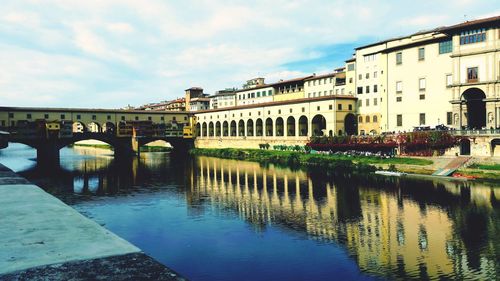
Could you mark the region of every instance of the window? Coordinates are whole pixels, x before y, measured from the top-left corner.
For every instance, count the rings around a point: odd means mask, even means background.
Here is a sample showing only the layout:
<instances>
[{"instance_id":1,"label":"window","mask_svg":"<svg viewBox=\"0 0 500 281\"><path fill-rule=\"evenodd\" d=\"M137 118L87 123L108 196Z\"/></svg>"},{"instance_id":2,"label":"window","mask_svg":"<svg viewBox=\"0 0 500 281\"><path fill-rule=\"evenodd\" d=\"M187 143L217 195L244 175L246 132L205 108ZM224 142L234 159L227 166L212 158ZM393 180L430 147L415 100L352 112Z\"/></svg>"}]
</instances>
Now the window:
<instances>
[{"instance_id":1,"label":"window","mask_svg":"<svg viewBox=\"0 0 500 281\"><path fill-rule=\"evenodd\" d=\"M281 114L281 109L279 109L278 112L278 114Z\"/></svg>"},{"instance_id":2,"label":"window","mask_svg":"<svg viewBox=\"0 0 500 281\"><path fill-rule=\"evenodd\" d=\"M352 108L352 104L349 104L348 107L348 108L351 112Z\"/></svg>"},{"instance_id":3,"label":"window","mask_svg":"<svg viewBox=\"0 0 500 281\"><path fill-rule=\"evenodd\" d=\"M378 85L374 85L373 88L373 92L376 93L378 92Z\"/></svg>"},{"instance_id":4,"label":"window","mask_svg":"<svg viewBox=\"0 0 500 281\"><path fill-rule=\"evenodd\" d=\"M349 71L353 71L354 69L354 63L350 63L352 64L348 64L347 69Z\"/></svg>"},{"instance_id":5,"label":"window","mask_svg":"<svg viewBox=\"0 0 500 281\"><path fill-rule=\"evenodd\" d=\"M421 125L425 125L426 121L425 123L425 113L420 113L419 116L419 124Z\"/></svg>"},{"instance_id":6,"label":"window","mask_svg":"<svg viewBox=\"0 0 500 281\"><path fill-rule=\"evenodd\" d=\"M478 67L469 67L471 68L467 68L467 83L471 83L478 82Z\"/></svg>"},{"instance_id":7,"label":"window","mask_svg":"<svg viewBox=\"0 0 500 281\"><path fill-rule=\"evenodd\" d=\"M305 112L305 107L302 107L302 112Z\"/></svg>"},{"instance_id":8,"label":"window","mask_svg":"<svg viewBox=\"0 0 500 281\"><path fill-rule=\"evenodd\" d=\"M366 103L365 101L366 106L369 106L370 104L369 100L370 101L369 99L366 99Z\"/></svg>"},{"instance_id":9,"label":"window","mask_svg":"<svg viewBox=\"0 0 500 281\"><path fill-rule=\"evenodd\" d=\"M138 121L139 119L139 117L137 116L135 116L135 120Z\"/></svg>"},{"instance_id":10,"label":"window","mask_svg":"<svg viewBox=\"0 0 500 281\"><path fill-rule=\"evenodd\" d=\"M487 41L486 40L486 30L487 29L484 28L480 29L472 30L461 32L460 37L460 45L470 44Z\"/></svg>"},{"instance_id":11,"label":"window","mask_svg":"<svg viewBox=\"0 0 500 281\"><path fill-rule=\"evenodd\" d=\"M447 112L447 125L452 125L452 112Z\"/></svg>"},{"instance_id":12,"label":"window","mask_svg":"<svg viewBox=\"0 0 500 281\"><path fill-rule=\"evenodd\" d=\"M365 119L366 123L370 123L370 116L366 116Z\"/></svg>"},{"instance_id":13,"label":"window","mask_svg":"<svg viewBox=\"0 0 500 281\"><path fill-rule=\"evenodd\" d=\"M399 81L397 82L396 83L396 92L398 93L402 93L402 83L403 82Z\"/></svg>"},{"instance_id":14,"label":"window","mask_svg":"<svg viewBox=\"0 0 500 281\"><path fill-rule=\"evenodd\" d=\"M357 94L362 94L363 92L363 87L357 87Z\"/></svg>"},{"instance_id":15,"label":"window","mask_svg":"<svg viewBox=\"0 0 500 281\"><path fill-rule=\"evenodd\" d=\"M152 121L152 117L150 116L148 116L148 120L151 121Z\"/></svg>"},{"instance_id":16,"label":"window","mask_svg":"<svg viewBox=\"0 0 500 281\"><path fill-rule=\"evenodd\" d=\"M397 54L396 52L396 64L398 65L402 64L402 52L398 52Z\"/></svg>"},{"instance_id":17,"label":"window","mask_svg":"<svg viewBox=\"0 0 500 281\"><path fill-rule=\"evenodd\" d=\"M399 114L395 117L397 117L396 123L398 124L395 124L399 127L402 126L403 120L402 121L402 116L403 115Z\"/></svg>"},{"instance_id":18,"label":"window","mask_svg":"<svg viewBox=\"0 0 500 281\"><path fill-rule=\"evenodd\" d=\"M47 119L49 119L49 114L44 114L44 118Z\"/></svg>"},{"instance_id":19,"label":"window","mask_svg":"<svg viewBox=\"0 0 500 281\"><path fill-rule=\"evenodd\" d=\"M375 115L374 115L372 120L374 121L372 122L378 122L378 117Z\"/></svg>"},{"instance_id":20,"label":"window","mask_svg":"<svg viewBox=\"0 0 500 281\"><path fill-rule=\"evenodd\" d=\"M402 102L402 97L400 96L398 97L396 97L396 102Z\"/></svg>"},{"instance_id":21,"label":"window","mask_svg":"<svg viewBox=\"0 0 500 281\"><path fill-rule=\"evenodd\" d=\"M290 108L289 111L291 114L293 112L292 108ZM251 116L251 113L249 113L249 116Z\"/></svg>"},{"instance_id":22,"label":"window","mask_svg":"<svg viewBox=\"0 0 500 281\"><path fill-rule=\"evenodd\" d=\"M362 74L359 74L358 76L358 80L362 80Z\"/></svg>"},{"instance_id":23,"label":"window","mask_svg":"<svg viewBox=\"0 0 500 281\"><path fill-rule=\"evenodd\" d=\"M374 106L377 106L378 104L378 99L376 98L374 98L373 101Z\"/></svg>"},{"instance_id":24,"label":"window","mask_svg":"<svg viewBox=\"0 0 500 281\"><path fill-rule=\"evenodd\" d=\"M342 96L343 95L345 91L344 90L346 89L342 88L341 91Z\"/></svg>"},{"instance_id":25,"label":"window","mask_svg":"<svg viewBox=\"0 0 500 281\"><path fill-rule=\"evenodd\" d=\"M121 116L121 120L124 121L125 121L125 116Z\"/></svg>"},{"instance_id":26,"label":"window","mask_svg":"<svg viewBox=\"0 0 500 281\"><path fill-rule=\"evenodd\" d=\"M27 117L25 118L30 119L32 118L32 114L27 114Z\"/></svg>"},{"instance_id":27,"label":"window","mask_svg":"<svg viewBox=\"0 0 500 281\"><path fill-rule=\"evenodd\" d=\"M452 78L452 74L447 74L446 77L446 85L447 87L451 87L453 83Z\"/></svg>"},{"instance_id":28,"label":"window","mask_svg":"<svg viewBox=\"0 0 500 281\"><path fill-rule=\"evenodd\" d=\"M370 91L370 90L369 86L364 87L366 88L366 93L369 93Z\"/></svg>"},{"instance_id":29,"label":"window","mask_svg":"<svg viewBox=\"0 0 500 281\"><path fill-rule=\"evenodd\" d=\"M349 83L353 83L353 78L349 78Z\"/></svg>"},{"instance_id":30,"label":"window","mask_svg":"<svg viewBox=\"0 0 500 281\"><path fill-rule=\"evenodd\" d=\"M369 73L366 73L366 74L365 78L368 79L369 79Z\"/></svg>"},{"instance_id":31,"label":"window","mask_svg":"<svg viewBox=\"0 0 500 281\"><path fill-rule=\"evenodd\" d=\"M171 118L173 119L171 120L176 121L176 117L175 116ZM234 116L233 115L233 117L234 117ZM136 116L136 118L137 118L137 117Z\"/></svg>"},{"instance_id":32,"label":"window","mask_svg":"<svg viewBox=\"0 0 500 281\"><path fill-rule=\"evenodd\" d=\"M338 104L338 110L342 110L342 104Z\"/></svg>"},{"instance_id":33,"label":"window","mask_svg":"<svg viewBox=\"0 0 500 281\"><path fill-rule=\"evenodd\" d=\"M377 78L377 72L376 70L373 74L373 78Z\"/></svg>"},{"instance_id":34,"label":"window","mask_svg":"<svg viewBox=\"0 0 500 281\"><path fill-rule=\"evenodd\" d=\"M160 119L162 121L166 120L165 119L164 116L161 116Z\"/></svg>"},{"instance_id":35,"label":"window","mask_svg":"<svg viewBox=\"0 0 500 281\"><path fill-rule=\"evenodd\" d=\"M425 60L425 48L423 47L421 48L419 48L418 51L418 60L421 61Z\"/></svg>"},{"instance_id":36,"label":"window","mask_svg":"<svg viewBox=\"0 0 500 281\"><path fill-rule=\"evenodd\" d=\"M111 115L107 115L107 120L111 120Z\"/></svg>"},{"instance_id":37,"label":"window","mask_svg":"<svg viewBox=\"0 0 500 281\"><path fill-rule=\"evenodd\" d=\"M81 119L81 115L78 114L77 116L77 120L80 120Z\"/></svg>"},{"instance_id":38,"label":"window","mask_svg":"<svg viewBox=\"0 0 500 281\"><path fill-rule=\"evenodd\" d=\"M362 116L359 116L358 119L358 123L363 123L363 120Z\"/></svg>"},{"instance_id":39,"label":"window","mask_svg":"<svg viewBox=\"0 0 500 281\"><path fill-rule=\"evenodd\" d=\"M14 113L9 113L9 118L14 118Z\"/></svg>"},{"instance_id":40,"label":"window","mask_svg":"<svg viewBox=\"0 0 500 281\"><path fill-rule=\"evenodd\" d=\"M419 81L419 90L421 91L425 91L426 87L426 79L424 78L420 78Z\"/></svg>"},{"instance_id":41,"label":"window","mask_svg":"<svg viewBox=\"0 0 500 281\"><path fill-rule=\"evenodd\" d=\"M320 106L317 106L317 111L320 111Z\"/></svg>"},{"instance_id":42,"label":"window","mask_svg":"<svg viewBox=\"0 0 500 281\"><path fill-rule=\"evenodd\" d=\"M65 118L65 114L61 114L60 117L61 120L64 120Z\"/></svg>"},{"instance_id":43,"label":"window","mask_svg":"<svg viewBox=\"0 0 500 281\"><path fill-rule=\"evenodd\" d=\"M448 41L439 42L439 54L443 54L452 52L452 40L446 40Z\"/></svg>"},{"instance_id":44,"label":"window","mask_svg":"<svg viewBox=\"0 0 500 281\"><path fill-rule=\"evenodd\" d=\"M257 99L259 96L260 98L260 94L262 93L258 92L256 94Z\"/></svg>"},{"instance_id":45,"label":"window","mask_svg":"<svg viewBox=\"0 0 500 281\"><path fill-rule=\"evenodd\" d=\"M272 95L272 90L269 90L268 93L268 95Z\"/></svg>"},{"instance_id":46,"label":"window","mask_svg":"<svg viewBox=\"0 0 500 281\"><path fill-rule=\"evenodd\" d=\"M420 100L425 100L425 94L420 94L419 97Z\"/></svg>"},{"instance_id":47,"label":"window","mask_svg":"<svg viewBox=\"0 0 500 281\"><path fill-rule=\"evenodd\" d=\"M362 107L362 100L358 100L358 107Z\"/></svg>"},{"instance_id":48,"label":"window","mask_svg":"<svg viewBox=\"0 0 500 281\"><path fill-rule=\"evenodd\" d=\"M92 115L92 120L96 120L96 115Z\"/></svg>"}]
</instances>

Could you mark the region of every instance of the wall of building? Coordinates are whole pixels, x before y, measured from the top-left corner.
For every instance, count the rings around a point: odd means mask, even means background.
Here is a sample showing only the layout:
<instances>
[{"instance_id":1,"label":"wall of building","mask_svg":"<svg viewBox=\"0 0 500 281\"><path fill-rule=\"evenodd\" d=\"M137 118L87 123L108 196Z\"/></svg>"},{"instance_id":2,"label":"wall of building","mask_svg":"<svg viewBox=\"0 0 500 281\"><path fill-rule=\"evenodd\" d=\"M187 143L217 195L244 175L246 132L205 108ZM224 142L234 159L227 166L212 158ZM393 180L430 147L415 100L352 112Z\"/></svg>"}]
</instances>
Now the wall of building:
<instances>
[{"instance_id":1,"label":"wall of building","mask_svg":"<svg viewBox=\"0 0 500 281\"><path fill-rule=\"evenodd\" d=\"M388 131L412 131L415 126L429 126L433 127L440 124L447 124L447 114L453 110L450 101L452 97L451 89L446 84L446 76L452 72L452 60L449 53L439 54L439 43L432 40L432 43L422 42L422 44L399 48L389 52L387 56L388 62L387 96L388 118ZM425 56L423 60L419 59L419 49L424 48ZM396 58L399 52L402 56L402 64L397 64ZM420 90L420 79L424 79L425 83L425 88ZM401 83L402 91L397 91L397 83ZM397 124L398 114L402 120L402 124ZM408 44L415 40L407 38ZM421 113L423 115L425 120L421 120Z\"/></svg>"}]
</instances>

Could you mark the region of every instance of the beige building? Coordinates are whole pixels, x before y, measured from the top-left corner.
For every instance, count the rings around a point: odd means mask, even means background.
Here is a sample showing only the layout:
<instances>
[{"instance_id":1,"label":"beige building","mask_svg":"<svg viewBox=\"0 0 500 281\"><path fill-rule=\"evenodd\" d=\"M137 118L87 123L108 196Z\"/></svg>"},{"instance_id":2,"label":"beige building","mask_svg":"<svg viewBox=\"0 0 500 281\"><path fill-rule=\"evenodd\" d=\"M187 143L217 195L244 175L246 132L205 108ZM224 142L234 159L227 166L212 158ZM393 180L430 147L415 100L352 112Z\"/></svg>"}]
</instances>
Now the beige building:
<instances>
[{"instance_id":1,"label":"beige building","mask_svg":"<svg viewBox=\"0 0 500 281\"><path fill-rule=\"evenodd\" d=\"M354 134L356 129L352 126L355 122L355 109L356 99L351 96L323 96L321 97L280 101L204 111L196 113L197 125L197 131L196 147L242 147L257 148L260 143L290 144L304 144L311 136L341 134L347 133Z\"/></svg>"},{"instance_id":2,"label":"beige building","mask_svg":"<svg viewBox=\"0 0 500 281\"><path fill-rule=\"evenodd\" d=\"M499 54L500 39L499 30L500 17L493 17L416 33L411 35L387 40L357 48L354 58L346 61L346 80L348 93L355 91L358 101L358 125L359 133L377 133L389 131L410 131L419 126L433 127L442 124L459 128L479 129L500 127L500 88L498 84L500 63Z\"/></svg>"},{"instance_id":3,"label":"beige building","mask_svg":"<svg viewBox=\"0 0 500 281\"><path fill-rule=\"evenodd\" d=\"M218 91L213 95L209 97L210 99L210 109L216 109L236 106L236 95L235 93L236 89L224 89L226 90L222 90Z\"/></svg>"}]
</instances>

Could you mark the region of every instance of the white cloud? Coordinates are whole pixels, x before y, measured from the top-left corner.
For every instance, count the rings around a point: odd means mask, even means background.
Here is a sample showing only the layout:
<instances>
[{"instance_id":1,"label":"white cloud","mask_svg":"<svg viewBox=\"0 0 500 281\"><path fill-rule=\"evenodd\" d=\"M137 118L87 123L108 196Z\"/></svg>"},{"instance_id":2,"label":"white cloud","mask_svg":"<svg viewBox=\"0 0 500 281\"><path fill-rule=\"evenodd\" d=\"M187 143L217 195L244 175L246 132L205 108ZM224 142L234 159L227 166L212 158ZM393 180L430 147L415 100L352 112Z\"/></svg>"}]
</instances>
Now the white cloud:
<instances>
[{"instance_id":1,"label":"white cloud","mask_svg":"<svg viewBox=\"0 0 500 281\"><path fill-rule=\"evenodd\" d=\"M202 86L209 93L222 88L237 86L256 76L265 76L269 82L310 74L315 71L332 69L338 66L323 62L318 65L291 63L312 60L317 61L336 52L327 48L336 44L356 42L360 38L381 39L460 22L466 13L470 19L499 10L496 1L488 0L467 4L467 0L437 0L431 3L410 1L354 0L292 0L221 1L105 0L4 0L0 12L0 88L1 102L13 105L67 106L116 107L173 98L183 95L183 90L191 86ZM350 57L351 51L344 53L337 61ZM442 7L447 7L447 13L442 13Z\"/></svg>"}]
</instances>

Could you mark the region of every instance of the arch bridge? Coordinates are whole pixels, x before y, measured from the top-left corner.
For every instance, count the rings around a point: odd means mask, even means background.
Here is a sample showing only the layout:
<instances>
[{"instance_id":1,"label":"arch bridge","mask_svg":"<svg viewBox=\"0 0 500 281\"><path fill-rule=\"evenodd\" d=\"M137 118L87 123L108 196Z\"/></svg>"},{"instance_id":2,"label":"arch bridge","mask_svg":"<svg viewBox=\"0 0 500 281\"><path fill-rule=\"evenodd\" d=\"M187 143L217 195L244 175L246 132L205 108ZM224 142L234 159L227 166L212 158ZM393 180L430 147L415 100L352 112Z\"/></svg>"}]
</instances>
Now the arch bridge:
<instances>
[{"instance_id":1,"label":"arch bridge","mask_svg":"<svg viewBox=\"0 0 500 281\"><path fill-rule=\"evenodd\" d=\"M141 146L154 141L162 140L171 144L175 151L186 151L193 143L191 136L183 133L185 128L189 127L191 118L187 112L163 111L116 110L96 109L44 108L0 107L0 131L5 131L10 133L7 141L25 144L37 149L37 160L42 162L49 161L58 161L60 149L78 141L94 139L105 142L114 148L115 156L127 156L138 154Z\"/></svg>"}]
</instances>

